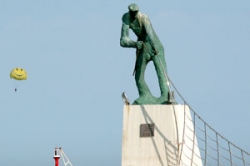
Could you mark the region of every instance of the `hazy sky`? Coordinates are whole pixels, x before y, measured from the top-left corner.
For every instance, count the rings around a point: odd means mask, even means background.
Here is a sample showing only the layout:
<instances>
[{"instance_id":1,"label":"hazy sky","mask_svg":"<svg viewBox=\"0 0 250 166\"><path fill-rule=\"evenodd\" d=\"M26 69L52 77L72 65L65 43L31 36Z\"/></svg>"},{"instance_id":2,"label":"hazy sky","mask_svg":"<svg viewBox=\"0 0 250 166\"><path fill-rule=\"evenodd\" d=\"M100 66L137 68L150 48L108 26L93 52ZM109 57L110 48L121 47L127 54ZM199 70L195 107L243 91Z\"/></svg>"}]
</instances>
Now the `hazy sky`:
<instances>
[{"instance_id":1,"label":"hazy sky","mask_svg":"<svg viewBox=\"0 0 250 166\"><path fill-rule=\"evenodd\" d=\"M79 0L44 0L40 1L28 0L1 0L0 5L0 76L1 80L0 87L0 163L4 166L10 166L23 165L27 166L40 165L54 165L53 152L55 147L62 147L74 166L116 166L121 165L121 154L123 107L121 95L124 90L131 101L135 100L138 96L136 85L132 75L135 61L135 49L123 48L119 45L122 15L127 11L127 6L133 2L138 4L141 12L148 15L158 36L164 45L169 77L191 107L211 126L222 135L246 151L250 151L250 135L248 129L250 125L250 76L249 72L250 52L250 1L216 0L202 1L198 0L180 1L157 0L151 1L113 1L93 0L89 1ZM28 80L18 83L18 89L15 93L16 82L9 78L10 70L16 67L22 67L28 71ZM153 66L151 62L147 68L146 79L149 86L155 96L159 96L159 87ZM131 31L131 38L137 40Z\"/></svg>"}]
</instances>

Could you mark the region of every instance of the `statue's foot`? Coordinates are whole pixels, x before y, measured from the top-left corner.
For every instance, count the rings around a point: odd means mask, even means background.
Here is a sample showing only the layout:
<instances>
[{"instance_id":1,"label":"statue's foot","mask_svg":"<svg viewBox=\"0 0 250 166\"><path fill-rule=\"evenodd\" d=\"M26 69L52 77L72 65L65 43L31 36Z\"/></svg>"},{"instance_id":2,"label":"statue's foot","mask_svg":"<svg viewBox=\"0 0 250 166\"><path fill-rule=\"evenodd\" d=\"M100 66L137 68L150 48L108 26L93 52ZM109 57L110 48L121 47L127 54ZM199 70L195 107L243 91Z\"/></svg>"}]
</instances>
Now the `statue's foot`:
<instances>
[{"instance_id":1,"label":"statue's foot","mask_svg":"<svg viewBox=\"0 0 250 166\"><path fill-rule=\"evenodd\" d=\"M166 105L173 104L177 104L174 102L169 100L169 99L168 95L163 95L157 99L157 103L160 104L168 104Z\"/></svg>"},{"instance_id":2,"label":"statue's foot","mask_svg":"<svg viewBox=\"0 0 250 166\"><path fill-rule=\"evenodd\" d=\"M142 105L155 104L155 103L157 99L157 98L151 95L144 95L146 96L141 96L137 99L135 100L133 104L136 105Z\"/></svg>"},{"instance_id":3,"label":"statue's foot","mask_svg":"<svg viewBox=\"0 0 250 166\"><path fill-rule=\"evenodd\" d=\"M168 95L161 95L161 97L157 98L153 96L150 93L149 95L145 95L141 96L137 99L134 101L133 105L148 105L163 104L168 104L166 105L172 104L176 104L175 102L169 101L169 99Z\"/></svg>"}]
</instances>

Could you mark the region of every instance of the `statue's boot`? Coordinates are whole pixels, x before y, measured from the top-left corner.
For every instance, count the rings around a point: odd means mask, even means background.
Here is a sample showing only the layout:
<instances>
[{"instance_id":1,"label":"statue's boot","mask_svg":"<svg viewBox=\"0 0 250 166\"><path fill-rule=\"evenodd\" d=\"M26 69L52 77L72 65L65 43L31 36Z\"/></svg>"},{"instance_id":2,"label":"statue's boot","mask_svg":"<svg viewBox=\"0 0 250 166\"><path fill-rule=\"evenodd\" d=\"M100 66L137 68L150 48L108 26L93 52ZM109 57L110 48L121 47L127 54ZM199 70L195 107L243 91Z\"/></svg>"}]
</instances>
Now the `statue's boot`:
<instances>
[{"instance_id":1,"label":"statue's boot","mask_svg":"<svg viewBox=\"0 0 250 166\"><path fill-rule=\"evenodd\" d=\"M144 105L155 104L157 102L157 98L150 94L144 94L146 95L141 95L140 97L135 100L133 104L136 105Z\"/></svg>"}]
</instances>

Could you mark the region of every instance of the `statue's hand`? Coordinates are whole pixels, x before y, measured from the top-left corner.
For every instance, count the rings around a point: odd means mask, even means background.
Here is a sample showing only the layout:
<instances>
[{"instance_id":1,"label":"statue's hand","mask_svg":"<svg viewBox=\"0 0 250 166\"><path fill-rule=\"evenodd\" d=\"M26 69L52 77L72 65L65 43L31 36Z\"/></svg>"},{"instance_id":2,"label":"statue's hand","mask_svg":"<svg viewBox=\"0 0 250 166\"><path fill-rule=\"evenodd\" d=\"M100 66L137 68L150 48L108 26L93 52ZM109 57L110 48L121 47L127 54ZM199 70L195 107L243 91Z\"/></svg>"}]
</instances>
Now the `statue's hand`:
<instances>
[{"instance_id":1,"label":"statue's hand","mask_svg":"<svg viewBox=\"0 0 250 166\"><path fill-rule=\"evenodd\" d=\"M141 50L143 46L143 42L141 41L137 41L136 44L136 48L140 50L140 48Z\"/></svg>"}]
</instances>

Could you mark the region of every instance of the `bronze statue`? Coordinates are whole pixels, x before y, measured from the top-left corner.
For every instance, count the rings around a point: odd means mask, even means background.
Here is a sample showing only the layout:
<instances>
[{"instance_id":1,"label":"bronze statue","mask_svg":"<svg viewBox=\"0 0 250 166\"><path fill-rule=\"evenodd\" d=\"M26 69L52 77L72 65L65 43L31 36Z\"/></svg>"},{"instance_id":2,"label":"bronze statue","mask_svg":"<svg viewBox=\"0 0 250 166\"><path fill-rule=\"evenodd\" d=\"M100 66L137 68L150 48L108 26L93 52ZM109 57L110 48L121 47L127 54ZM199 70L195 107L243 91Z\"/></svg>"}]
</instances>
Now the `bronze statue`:
<instances>
[{"instance_id":1,"label":"bronze statue","mask_svg":"<svg viewBox=\"0 0 250 166\"><path fill-rule=\"evenodd\" d=\"M122 23L120 43L121 47L129 47L136 48L136 60L134 72L135 76L135 79L139 94L139 98L135 100L133 104L169 104L169 90L167 74L167 69L166 65L163 45L161 43L155 32L147 15L140 13L138 5L134 4L130 4L128 7L129 11L123 15L122 19ZM147 65L152 59L157 74L161 95L159 98L155 97L151 94L150 90L147 85L144 78L145 70ZM135 33L138 38L137 41L134 41L129 38L129 28Z\"/></svg>"}]
</instances>

